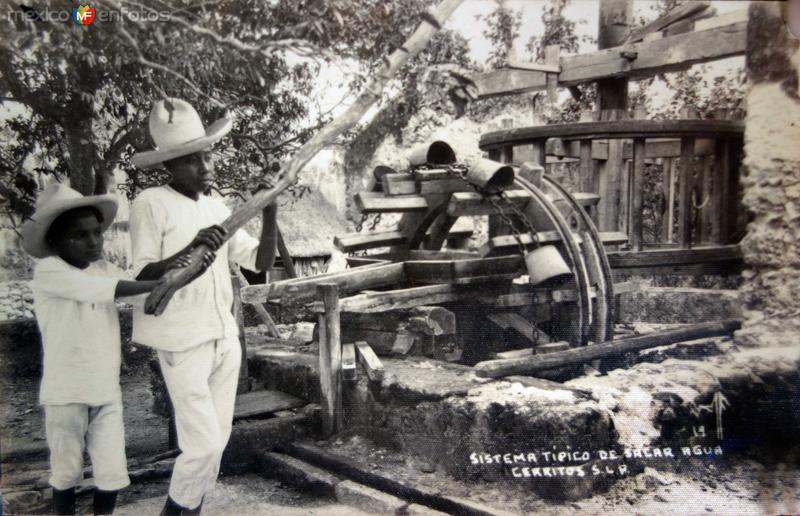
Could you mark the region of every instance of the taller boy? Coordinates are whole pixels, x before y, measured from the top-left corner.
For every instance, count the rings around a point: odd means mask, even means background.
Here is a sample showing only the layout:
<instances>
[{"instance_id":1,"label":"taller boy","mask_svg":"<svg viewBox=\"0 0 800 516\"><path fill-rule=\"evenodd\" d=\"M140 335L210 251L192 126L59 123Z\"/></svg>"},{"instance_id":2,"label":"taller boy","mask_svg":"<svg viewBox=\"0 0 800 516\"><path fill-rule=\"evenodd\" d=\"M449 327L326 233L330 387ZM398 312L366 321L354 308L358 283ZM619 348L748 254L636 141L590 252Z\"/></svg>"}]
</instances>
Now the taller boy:
<instances>
[{"instance_id":1,"label":"taller boy","mask_svg":"<svg viewBox=\"0 0 800 516\"><path fill-rule=\"evenodd\" d=\"M231 214L220 200L206 196L214 177L214 164L211 147L231 130L231 121L223 117L205 129L197 112L187 102L173 98L156 102L149 118L149 129L157 150L137 154L131 159L136 166L146 169L162 163L171 174L171 181L165 186L146 189L133 202L130 219L134 273L140 280L160 277L173 261L201 243L219 254L210 267L192 282L177 292L160 316L147 315L140 309L134 313L133 340L156 349L167 388L174 407L180 453L175 463L166 504L161 515L199 514L204 495L215 484L222 454L230 435L241 357L237 324L231 312L233 293L228 264L229 260L254 271L270 269L274 261L276 244L276 206L264 208L261 240L256 240L240 229L224 244L225 230L218 225Z\"/></svg>"}]
</instances>

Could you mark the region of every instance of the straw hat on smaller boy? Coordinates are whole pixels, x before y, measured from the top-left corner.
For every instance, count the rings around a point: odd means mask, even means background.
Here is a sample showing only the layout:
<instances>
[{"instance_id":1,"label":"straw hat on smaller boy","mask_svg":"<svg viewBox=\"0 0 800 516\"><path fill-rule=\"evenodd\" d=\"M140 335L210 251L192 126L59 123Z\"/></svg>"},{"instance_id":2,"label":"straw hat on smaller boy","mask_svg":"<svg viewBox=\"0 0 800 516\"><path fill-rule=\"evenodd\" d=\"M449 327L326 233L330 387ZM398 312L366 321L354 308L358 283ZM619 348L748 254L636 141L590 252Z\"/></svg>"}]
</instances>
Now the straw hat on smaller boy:
<instances>
[{"instance_id":1,"label":"straw hat on smaller boy","mask_svg":"<svg viewBox=\"0 0 800 516\"><path fill-rule=\"evenodd\" d=\"M116 215L118 205L116 197L112 194L85 196L71 188L61 184L56 183L47 187L39 196L36 203L36 209L30 220L26 221L21 228L22 242L25 251L36 258L44 258L55 253L46 242L46 235L53 221L61 214L71 209L83 207L94 207L99 210L102 215L101 230L105 231L112 223Z\"/></svg>"},{"instance_id":2,"label":"straw hat on smaller boy","mask_svg":"<svg viewBox=\"0 0 800 516\"><path fill-rule=\"evenodd\" d=\"M205 128L197 111L188 102L175 98L169 98L155 102L149 118L149 129L151 137L158 149L135 154L131 159L132 163L139 168L150 168L163 162L194 153L211 146L220 140L231 130L232 122L229 118L221 118Z\"/></svg>"}]
</instances>

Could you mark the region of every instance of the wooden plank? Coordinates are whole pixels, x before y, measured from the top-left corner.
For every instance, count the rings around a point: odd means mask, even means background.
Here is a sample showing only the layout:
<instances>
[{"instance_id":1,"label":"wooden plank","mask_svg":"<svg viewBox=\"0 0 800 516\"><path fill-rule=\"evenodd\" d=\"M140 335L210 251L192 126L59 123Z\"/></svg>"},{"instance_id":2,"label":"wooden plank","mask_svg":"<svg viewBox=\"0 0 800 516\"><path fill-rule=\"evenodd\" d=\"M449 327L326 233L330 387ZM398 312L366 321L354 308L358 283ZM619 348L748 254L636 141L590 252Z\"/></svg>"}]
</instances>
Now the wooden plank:
<instances>
[{"instance_id":1,"label":"wooden plank","mask_svg":"<svg viewBox=\"0 0 800 516\"><path fill-rule=\"evenodd\" d=\"M728 191L730 183L730 156L729 149L730 141L726 139L719 139L716 145L714 162L715 174L715 183L713 203L713 211L716 215L712 231L711 238L713 242L721 244L725 243L730 219L734 215L734 207L728 205L729 196Z\"/></svg>"},{"instance_id":2,"label":"wooden plank","mask_svg":"<svg viewBox=\"0 0 800 516\"><path fill-rule=\"evenodd\" d=\"M450 201L447 207L447 212L451 217L492 215L498 212L491 203L485 199L481 194L473 192L457 192L452 194ZM530 199L530 194L522 190L506 190L505 195L506 199L522 209L527 204ZM505 206L509 209L504 201L500 201L501 206Z\"/></svg>"},{"instance_id":3,"label":"wooden plank","mask_svg":"<svg viewBox=\"0 0 800 516\"><path fill-rule=\"evenodd\" d=\"M396 174L388 174L384 175L381 183L384 194L389 196L417 194L416 182L411 174L403 173L398 173Z\"/></svg>"},{"instance_id":4,"label":"wooden plank","mask_svg":"<svg viewBox=\"0 0 800 516\"><path fill-rule=\"evenodd\" d=\"M261 320L267 327L270 336L277 338L280 338L280 334L271 316L261 303L253 303L251 305ZM241 288L250 285L242 273L240 268L238 266L234 266L233 268L236 274L240 286L234 294L234 306L237 298L241 299ZM244 339L243 321L240 327L240 334ZM246 370L240 372L240 374L246 374ZM245 351L244 346L242 351Z\"/></svg>"},{"instance_id":5,"label":"wooden plank","mask_svg":"<svg viewBox=\"0 0 800 516\"><path fill-rule=\"evenodd\" d=\"M407 276L411 282L436 283L448 283L465 278L522 273L525 269L524 260L520 255L487 258L460 260L439 260L409 261L405 262Z\"/></svg>"},{"instance_id":6,"label":"wooden plank","mask_svg":"<svg viewBox=\"0 0 800 516\"><path fill-rule=\"evenodd\" d=\"M632 197L631 212L631 226L629 234L631 244L633 251L641 251L643 242L643 223L642 219L644 188L645 162L645 139L641 138L634 139L634 154L632 176L632 184L631 193Z\"/></svg>"},{"instance_id":7,"label":"wooden plank","mask_svg":"<svg viewBox=\"0 0 800 516\"><path fill-rule=\"evenodd\" d=\"M424 197L416 195L408 195L387 197L381 193L363 191L356 194L355 199L356 205L361 213L411 212L423 212L428 209L428 205L427 201Z\"/></svg>"},{"instance_id":8,"label":"wooden plank","mask_svg":"<svg viewBox=\"0 0 800 516\"><path fill-rule=\"evenodd\" d=\"M470 236L474 233L474 222L472 218L466 217L461 217L453 224L447 235L447 239L458 238L466 238Z\"/></svg>"},{"instance_id":9,"label":"wooden plank","mask_svg":"<svg viewBox=\"0 0 800 516\"><path fill-rule=\"evenodd\" d=\"M537 328L519 314L512 312L501 312L487 315L486 318L499 327L505 330L513 330L521 335L533 344L546 343L552 340L549 336Z\"/></svg>"},{"instance_id":10,"label":"wooden plank","mask_svg":"<svg viewBox=\"0 0 800 516\"><path fill-rule=\"evenodd\" d=\"M493 360L477 363L474 369L478 377L497 378L521 374L532 374L549 369L586 363L590 361L675 343L694 340L708 337L730 335L741 326L741 322L736 320L697 324L674 330L625 339L552 353L519 358Z\"/></svg>"},{"instance_id":11,"label":"wooden plank","mask_svg":"<svg viewBox=\"0 0 800 516\"><path fill-rule=\"evenodd\" d=\"M444 169L417 169L411 172L413 177L417 182L422 182L434 180L439 180L452 179L453 177L451 171Z\"/></svg>"},{"instance_id":12,"label":"wooden plank","mask_svg":"<svg viewBox=\"0 0 800 516\"><path fill-rule=\"evenodd\" d=\"M286 393L272 390L259 390L241 394L236 396L234 412L234 420L271 414L279 411L302 407L306 405L306 401Z\"/></svg>"},{"instance_id":13,"label":"wooden plank","mask_svg":"<svg viewBox=\"0 0 800 516\"><path fill-rule=\"evenodd\" d=\"M462 192L473 192L475 189L470 184L459 178L451 178L445 179L431 180L421 181L417 183L418 192L422 195L443 193Z\"/></svg>"},{"instance_id":14,"label":"wooden plank","mask_svg":"<svg viewBox=\"0 0 800 516\"><path fill-rule=\"evenodd\" d=\"M384 377L384 366L367 342L360 341L355 343L355 347L358 363L362 366L366 373L369 380L373 382L381 382Z\"/></svg>"},{"instance_id":15,"label":"wooden plank","mask_svg":"<svg viewBox=\"0 0 800 516\"><path fill-rule=\"evenodd\" d=\"M345 294L362 290L400 284L406 282L405 271L403 263L392 263L384 265L364 266L353 269L332 273L327 273L315 276L279 281L264 285L254 285L243 288L241 296L243 302L249 303L264 302L274 299L286 298L292 301L299 302L308 301L315 298L317 285L324 283L336 283L341 294Z\"/></svg>"},{"instance_id":16,"label":"wooden plank","mask_svg":"<svg viewBox=\"0 0 800 516\"><path fill-rule=\"evenodd\" d=\"M607 253L612 268L618 268L652 266L667 264L691 264L741 260L743 255L739 245L729 245L725 246L712 246L696 247L692 249L669 249L645 250L637 253L633 252L612 251Z\"/></svg>"},{"instance_id":17,"label":"wooden plank","mask_svg":"<svg viewBox=\"0 0 800 516\"><path fill-rule=\"evenodd\" d=\"M377 293L362 294L341 299L340 308L342 312L380 312L391 310L407 309L418 306L431 305L475 299L476 295L475 290L457 285L442 284L410 288ZM483 289L483 293L499 290L497 287L489 286ZM310 308L315 311L319 311L323 307L315 302Z\"/></svg>"},{"instance_id":18,"label":"wooden plank","mask_svg":"<svg viewBox=\"0 0 800 516\"><path fill-rule=\"evenodd\" d=\"M407 237L401 231L372 231L370 232L352 233L334 237L334 245L343 252L349 252L375 248L407 244Z\"/></svg>"},{"instance_id":19,"label":"wooden plank","mask_svg":"<svg viewBox=\"0 0 800 516\"><path fill-rule=\"evenodd\" d=\"M317 292L322 301L325 312L318 315L319 334L319 368L320 380L322 427L322 434L327 437L332 435L341 428L342 418L341 374L342 360L342 348L340 339L339 298L338 286L334 282L317 285Z\"/></svg>"},{"instance_id":20,"label":"wooden plank","mask_svg":"<svg viewBox=\"0 0 800 516\"><path fill-rule=\"evenodd\" d=\"M408 353L420 335L414 332L404 330L398 331L384 331L342 326L342 336L344 340L363 341L367 342L376 353L380 355L404 355Z\"/></svg>"},{"instance_id":21,"label":"wooden plank","mask_svg":"<svg viewBox=\"0 0 800 516\"><path fill-rule=\"evenodd\" d=\"M694 158L693 153L694 139L689 137L682 139L682 153L680 165L679 190L678 224L677 241L680 246L686 248L690 247L692 243L692 206L691 199L694 183Z\"/></svg>"},{"instance_id":22,"label":"wooden plank","mask_svg":"<svg viewBox=\"0 0 800 516\"><path fill-rule=\"evenodd\" d=\"M654 138L646 140L645 149L645 160L680 157L680 140L672 138ZM564 147L566 157L581 159L581 144L590 147L590 155L592 160L606 160L608 156L608 142L603 140L596 140L589 142L585 140L577 140L573 141L567 141ZM714 140L707 138L696 138L694 155L699 156L714 156ZM633 159L633 147L632 142L623 142L623 159ZM588 187L584 188L580 186L582 191L595 191Z\"/></svg>"},{"instance_id":23,"label":"wooden plank","mask_svg":"<svg viewBox=\"0 0 800 516\"><path fill-rule=\"evenodd\" d=\"M640 28L633 30L625 41L625 44L637 43L643 40L645 36L651 33L659 31L676 22L690 17L708 9L710 5L708 2L691 2L672 9L664 15Z\"/></svg>"},{"instance_id":24,"label":"wooden plank","mask_svg":"<svg viewBox=\"0 0 800 516\"><path fill-rule=\"evenodd\" d=\"M559 87L575 86L608 78L629 78L644 77L666 72L684 70L692 65L744 54L746 50L746 22L738 22L729 25L665 37L657 40L641 42L573 56L565 56L560 59ZM471 76L477 87L479 98L513 95L546 89L546 72L505 69ZM622 56L623 51L628 55L636 55L636 59L628 59Z\"/></svg>"},{"instance_id":25,"label":"wooden plank","mask_svg":"<svg viewBox=\"0 0 800 516\"><path fill-rule=\"evenodd\" d=\"M356 381L356 366L355 345L352 343L342 344L342 366L341 373L343 381Z\"/></svg>"},{"instance_id":26,"label":"wooden plank","mask_svg":"<svg viewBox=\"0 0 800 516\"><path fill-rule=\"evenodd\" d=\"M387 264L391 263L391 260L382 259L378 258L374 258L366 256L348 256L347 259L348 266L351 268L359 267L369 265L378 265Z\"/></svg>"}]
</instances>

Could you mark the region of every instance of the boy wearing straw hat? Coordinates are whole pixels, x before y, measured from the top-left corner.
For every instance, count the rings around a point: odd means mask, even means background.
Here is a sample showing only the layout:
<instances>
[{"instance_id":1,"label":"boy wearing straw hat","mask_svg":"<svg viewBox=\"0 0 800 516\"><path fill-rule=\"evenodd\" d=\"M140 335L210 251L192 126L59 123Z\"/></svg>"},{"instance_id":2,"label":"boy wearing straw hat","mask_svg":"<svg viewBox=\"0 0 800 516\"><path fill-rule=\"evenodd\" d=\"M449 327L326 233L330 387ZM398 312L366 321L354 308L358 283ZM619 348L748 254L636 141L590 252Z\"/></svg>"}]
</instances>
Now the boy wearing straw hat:
<instances>
[{"instance_id":1,"label":"boy wearing straw hat","mask_svg":"<svg viewBox=\"0 0 800 516\"><path fill-rule=\"evenodd\" d=\"M233 296L228 260L254 271L271 269L276 250L276 209L274 205L264 208L261 239L257 240L240 229L225 243L225 230L219 226L231 213L220 200L206 195L214 178L214 165L211 147L231 130L231 120L223 118L205 128L197 112L187 102L172 98L154 103L149 121L150 133L157 149L132 156L133 163L142 169L162 164L172 176L168 185L146 189L134 200L130 219L134 270L139 280L159 277L175 256L202 242L220 255L206 272L177 292L161 315L154 316L137 309L134 314L134 340L157 350L161 368L174 409L180 454L174 466L167 499L162 515L199 514L204 496L215 484L223 452L230 436L241 358L237 323L231 311Z\"/></svg>"},{"instance_id":2,"label":"boy wearing straw hat","mask_svg":"<svg viewBox=\"0 0 800 516\"><path fill-rule=\"evenodd\" d=\"M117 202L113 195L84 196L65 185L53 184L39 196L35 213L22 227L23 247L30 255L41 259L36 266L31 285L37 322L41 331L44 355L43 374L40 391L40 403L44 406L46 434L49 447L54 506L56 514L75 514L75 488L83 478L83 450L88 449L92 464L96 486L93 505L95 514L112 514L118 490L128 485L120 387L121 341L115 298L150 292L160 281L130 281L122 270L102 259L103 233L115 218Z\"/></svg>"}]
</instances>

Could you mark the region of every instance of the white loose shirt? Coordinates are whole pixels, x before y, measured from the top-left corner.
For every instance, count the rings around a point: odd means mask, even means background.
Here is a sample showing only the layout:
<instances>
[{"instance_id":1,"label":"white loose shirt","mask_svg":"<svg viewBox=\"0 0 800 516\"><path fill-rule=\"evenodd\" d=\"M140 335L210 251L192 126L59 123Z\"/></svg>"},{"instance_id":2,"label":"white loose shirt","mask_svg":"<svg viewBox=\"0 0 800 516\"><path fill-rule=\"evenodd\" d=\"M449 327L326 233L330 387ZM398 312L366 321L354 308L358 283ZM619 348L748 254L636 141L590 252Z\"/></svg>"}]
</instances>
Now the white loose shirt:
<instances>
[{"instance_id":1,"label":"white loose shirt","mask_svg":"<svg viewBox=\"0 0 800 516\"><path fill-rule=\"evenodd\" d=\"M114 300L115 290L119 279L130 279L121 269L104 260L93 262L85 269L80 269L69 264L59 257L53 256L41 260L36 266L31 284L34 298L34 309L42 337L44 353L43 375L40 392L40 403L57 405L80 403L97 406L122 400L119 380L121 361L121 341L118 315Z\"/></svg>"},{"instance_id":2,"label":"white loose shirt","mask_svg":"<svg viewBox=\"0 0 800 516\"><path fill-rule=\"evenodd\" d=\"M228 261L255 271L259 241L240 229L217 251L217 259L202 275L176 292L162 314L158 316L146 315L141 307L134 310L133 329L133 340L142 344L167 351L184 351L207 341L238 335L238 326L231 311L233 300L232 286ZM146 189L135 200L131 208L130 223L133 257L133 273L136 277L146 265L172 256L191 243L199 230L222 223L230 214L230 210L218 199L202 195L196 201L167 186Z\"/></svg>"}]
</instances>

